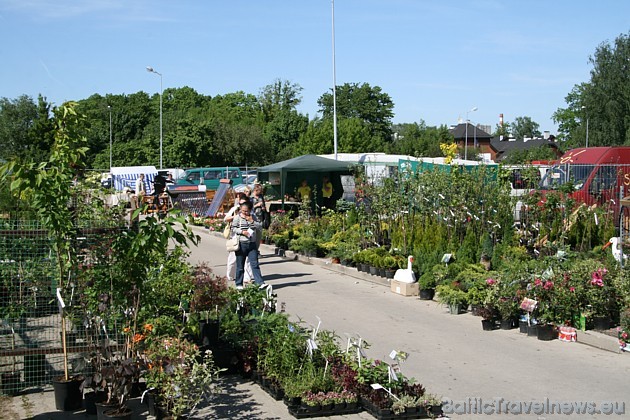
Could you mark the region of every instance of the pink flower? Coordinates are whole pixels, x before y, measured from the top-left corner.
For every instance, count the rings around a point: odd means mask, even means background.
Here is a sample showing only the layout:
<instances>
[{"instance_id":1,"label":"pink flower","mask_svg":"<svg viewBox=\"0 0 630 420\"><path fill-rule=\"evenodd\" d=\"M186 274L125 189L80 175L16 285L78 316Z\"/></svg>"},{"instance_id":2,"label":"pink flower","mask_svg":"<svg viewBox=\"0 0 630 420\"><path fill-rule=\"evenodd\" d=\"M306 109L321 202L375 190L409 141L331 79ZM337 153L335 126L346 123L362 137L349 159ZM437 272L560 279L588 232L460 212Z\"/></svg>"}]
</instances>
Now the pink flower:
<instances>
[{"instance_id":1,"label":"pink flower","mask_svg":"<svg viewBox=\"0 0 630 420\"><path fill-rule=\"evenodd\" d=\"M603 287L604 286L603 281L601 278L593 278L591 281L591 285L599 287Z\"/></svg>"},{"instance_id":2,"label":"pink flower","mask_svg":"<svg viewBox=\"0 0 630 420\"><path fill-rule=\"evenodd\" d=\"M575 287L570 287L569 291L570 289L570 292L575 292Z\"/></svg>"},{"instance_id":3,"label":"pink flower","mask_svg":"<svg viewBox=\"0 0 630 420\"><path fill-rule=\"evenodd\" d=\"M543 289L548 290L552 289L554 285L555 284L551 281L546 281L543 286Z\"/></svg>"},{"instance_id":4,"label":"pink flower","mask_svg":"<svg viewBox=\"0 0 630 420\"><path fill-rule=\"evenodd\" d=\"M492 285L496 284L496 280L492 279L493 278L489 278L486 280L486 284L488 285Z\"/></svg>"},{"instance_id":5,"label":"pink flower","mask_svg":"<svg viewBox=\"0 0 630 420\"><path fill-rule=\"evenodd\" d=\"M541 280L540 279L536 279L534 283L535 286L538 287L542 285L543 284Z\"/></svg>"}]
</instances>

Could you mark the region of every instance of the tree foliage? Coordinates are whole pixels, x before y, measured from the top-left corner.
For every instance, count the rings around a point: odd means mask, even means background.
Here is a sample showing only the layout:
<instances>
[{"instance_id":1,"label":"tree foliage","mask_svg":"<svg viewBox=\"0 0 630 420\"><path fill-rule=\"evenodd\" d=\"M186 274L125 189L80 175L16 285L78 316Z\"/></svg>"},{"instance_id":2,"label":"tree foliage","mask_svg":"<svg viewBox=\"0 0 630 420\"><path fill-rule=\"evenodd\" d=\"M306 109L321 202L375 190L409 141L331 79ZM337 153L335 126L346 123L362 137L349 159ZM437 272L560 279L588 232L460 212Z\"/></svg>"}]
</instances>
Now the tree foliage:
<instances>
[{"instance_id":1,"label":"tree foliage","mask_svg":"<svg viewBox=\"0 0 630 420\"><path fill-rule=\"evenodd\" d=\"M394 125L393 128L394 133L392 142L389 146L388 151L393 154L398 154L419 157L435 157L443 155L440 144L453 142L453 137L446 126L434 127L427 127L423 120L418 123L407 123Z\"/></svg>"},{"instance_id":2,"label":"tree foliage","mask_svg":"<svg viewBox=\"0 0 630 420\"><path fill-rule=\"evenodd\" d=\"M163 133L163 161L165 167L190 167L236 165L260 166L305 153L333 153L332 95L324 93L319 100L322 115L311 120L297 109L302 100L300 84L278 79L261 89L258 95L239 91L212 97L199 93L190 87L168 88L163 91L162 103ZM86 167L101 170L108 170L111 154L113 166L156 165L159 160L160 119L160 94L137 93L96 95L77 101L76 111L86 117L82 122L87 149L83 161ZM414 155L436 155L445 130L427 129L423 123L414 129L413 125L401 129L399 141L392 141L393 101L380 87L363 83L338 86L339 119L338 124L340 152L375 152L407 150ZM5 98L0 99L0 160L22 157L44 162L50 153L53 142L54 125L49 105L42 96L37 103L26 95L13 100ZM110 129L113 144L110 149Z\"/></svg>"},{"instance_id":3,"label":"tree foliage","mask_svg":"<svg viewBox=\"0 0 630 420\"><path fill-rule=\"evenodd\" d=\"M574 147L584 145L586 136L586 121L588 121L589 146L603 146L626 145L630 144L630 33L620 34L613 43L605 42L597 47L594 54L588 59L592 67L589 81L575 85L565 99L567 107L558 109L553 116L554 121L559 124L559 135L570 145Z\"/></svg>"},{"instance_id":4,"label":"tree foliage","mask_svg":"<svg viewBox=\"0 0 630 420\"><path fill-rule=\"evenodd\" d=\"M533 138L540 137L541 133L539 130L539 124L531 119L531 117L525 116L515 117L515 121L510 124L510 128L512 136L518 140L522 140L525 138Z\"/></svg>"},{"instance_id":5,"label":"tree foliage","mask_svg":"<svg viewBox=\"0 0 630 420\"><path fill-rule=\"evenodd\" d=\"M394 104L389 95L383 92L379 86L372 87L367 83L360 84L356 83L347 83L336 87L336 93L337 115L339 121L346 119L357 119L365 123L372 137L377 138L384 144L390 142L392 136L391 121L393 117L393 112ZM333 116L333 97L332 92L326 92L317 100L324 119L331 119Z\"/></svg>"},{"instance_id":6,"label":"tree foliage","mask_svg":"<svg viewBox=\"0 0 630 420\"><path fill-rule=\"evenodd\" d=\"M54 141L53 124L50 118L50 105L41 94L36 102L26 94L14 99L0 98L0 158L7 160L14 158L32 158L37 161L45 160Z\"/></svg>"}]
</instances>

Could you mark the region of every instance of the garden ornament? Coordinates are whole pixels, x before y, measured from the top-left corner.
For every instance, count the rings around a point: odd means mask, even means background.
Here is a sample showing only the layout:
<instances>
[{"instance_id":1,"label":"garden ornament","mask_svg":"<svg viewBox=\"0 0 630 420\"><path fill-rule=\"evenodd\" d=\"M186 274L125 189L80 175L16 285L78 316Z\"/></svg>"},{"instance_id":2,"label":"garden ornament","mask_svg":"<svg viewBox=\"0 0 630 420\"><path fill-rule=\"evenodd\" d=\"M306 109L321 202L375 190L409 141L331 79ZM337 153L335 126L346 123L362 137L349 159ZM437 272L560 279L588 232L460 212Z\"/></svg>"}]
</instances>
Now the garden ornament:
<instances>
[{"instance_id":1,"label":"garden ornament","mask_svg":"<svg viewBox=\"0 0 630 420\"><path fill-rule=\"evenodd\" d=\"M394 276L394 280L398 281L402 283L415 283L416 281L415 275L412 268L412 264L414 260L414 256L408 256L408 262L407 269L398 269Z\"/></svg>"}]
</instances>

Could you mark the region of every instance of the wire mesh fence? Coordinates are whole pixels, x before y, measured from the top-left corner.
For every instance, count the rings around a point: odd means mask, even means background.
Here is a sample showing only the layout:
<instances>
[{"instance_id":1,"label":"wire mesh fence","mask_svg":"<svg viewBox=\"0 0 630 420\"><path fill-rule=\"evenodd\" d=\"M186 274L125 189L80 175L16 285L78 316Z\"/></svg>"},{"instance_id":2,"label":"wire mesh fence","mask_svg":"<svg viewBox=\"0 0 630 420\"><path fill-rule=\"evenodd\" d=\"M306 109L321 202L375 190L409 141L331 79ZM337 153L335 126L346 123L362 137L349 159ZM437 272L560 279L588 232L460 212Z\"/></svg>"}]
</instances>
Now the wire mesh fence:
<instances>
[{"instance_id":1,"label":"wire mesh fence","mask_svg":"<svg viewBox=\"0 0 630 420\"><path fill-rule=\"evenodd\" d=\"M0 377L1 384L0 393L12 394L29 387L49 384L53 378L63 374L63 356L60 307L56 294L57 286L57 260L49 234L40 222L25 214L4 214L0 220ZM78 286L75 293L66 304L76 306L66 324L66 341L73 374L84 373L85 360L98 344L101 326L88 321L89 317L80 303L82 296ZM99 253L108 236L121 232L122 226L92 226L84 220L76 228L70 239L77 250L79 267L94 263L92 256L95 246L99 245ZM110 327L109 337L122 343L124 339L116 327ZM71 285L77 279L69 279Z\"/></svg>"}]
</instances>

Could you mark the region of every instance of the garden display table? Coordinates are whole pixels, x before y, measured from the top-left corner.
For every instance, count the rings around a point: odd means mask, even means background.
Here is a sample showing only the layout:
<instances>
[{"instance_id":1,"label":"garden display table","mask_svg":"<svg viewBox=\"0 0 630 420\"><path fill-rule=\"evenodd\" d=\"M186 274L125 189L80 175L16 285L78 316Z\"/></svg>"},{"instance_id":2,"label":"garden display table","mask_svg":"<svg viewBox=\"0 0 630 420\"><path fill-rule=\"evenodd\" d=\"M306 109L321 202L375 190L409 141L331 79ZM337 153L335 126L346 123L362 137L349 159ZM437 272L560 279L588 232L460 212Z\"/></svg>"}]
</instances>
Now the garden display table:
<instances>
[{"instance_id":1,"label":"garden display table","mask_svg":"<svg viewBox=\"0 0 630 420\"><path fill-rule=\"evenodd\" d=\"M284 201L284 208L286 211L291 210L296 212L296 215L303 203L298 201ZM267 202L267 210L271 213L282 209L283 204L281 200L271 201Z\"/></svg>"}]
</instances>

